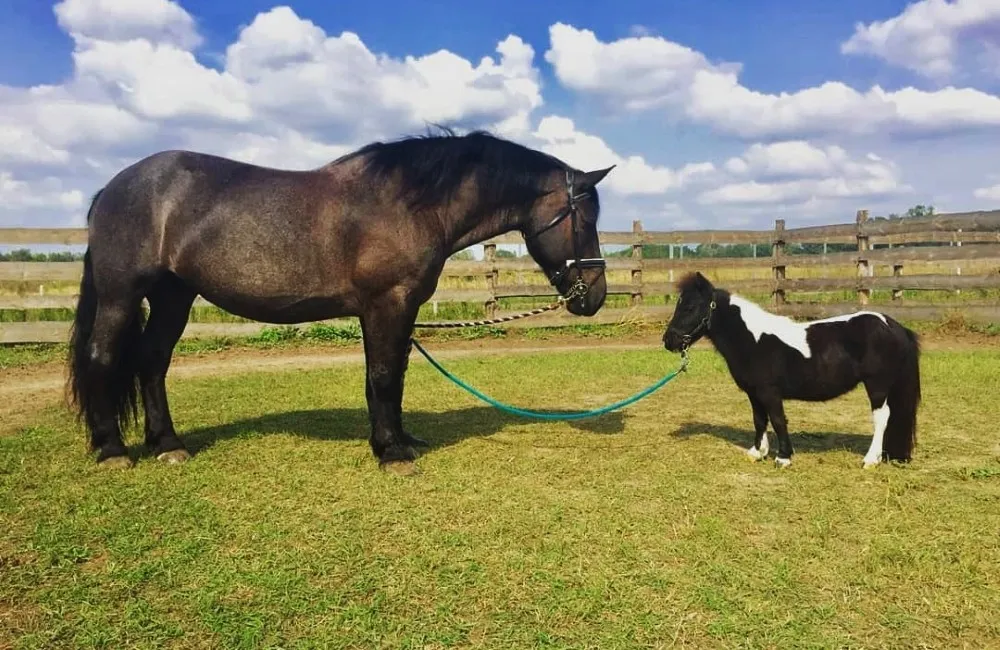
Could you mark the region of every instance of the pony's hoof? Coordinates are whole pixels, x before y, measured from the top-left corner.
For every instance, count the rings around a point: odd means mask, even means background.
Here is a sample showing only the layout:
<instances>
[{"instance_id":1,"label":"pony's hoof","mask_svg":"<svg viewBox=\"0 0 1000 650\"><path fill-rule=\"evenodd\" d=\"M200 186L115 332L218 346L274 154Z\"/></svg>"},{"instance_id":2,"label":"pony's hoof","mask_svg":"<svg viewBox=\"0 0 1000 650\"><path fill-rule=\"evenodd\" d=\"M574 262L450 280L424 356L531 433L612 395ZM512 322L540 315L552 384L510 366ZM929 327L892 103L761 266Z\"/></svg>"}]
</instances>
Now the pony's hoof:
<instances>
[{"instance_id":1,"label":"pony's hoof","mask_svg":"<svg viewBox=\"0 0 1000 650\"><path fill-rule=\"evenodd\" d=\"M414 476L420 474L420 470L413 461L391 461L380 464L382 469L387 472L395 475L405 477Z\"/></svg>"},{"instance_id":2,"label":"pony's hoof","mask_svg":"<svg viewBox=\"0 0 1000 650\"><path fill-rule=\"evenodd\" d=\"M863 462L863 469L869 469L874 467L880 464L881 458L876 458L872 459L866 457Z\"/></svg>"},{"instance_id":3,"label":"pony's hoof","mask_svg":"<svg viewBox=\"0 0 1000 650\"><path fill-rule=\"evenodd\" d=\"M785 458L777 457L776 460L776 465L779 469L788 468L791 464L791 458Z\"/></svg>"},{"instance_id":4,"label":"pony's hoof","mask_svg":"<svg viewBox=\"0 0 1000 650\"><path fill-rule=\"evenodd\" d=\"M177 464L185 462L191 459L191 455L186 449L177 449L161 453L157 456L157 460L169 464Z\"/></svg>"},{"instance_id":5,"label":"pony's hoof","mask_svg":"<svg viewBox=\"0 0 1000 650\"><path fill-rule=\"evenodd\" d=\"M116 470L130 469L134 464L131 458L127 456L113 456L99 462L98 467Z\"/></svg>"},{"instance_id":6,"label":"pony's hoof","mask_svg":"<svg viewBox=\"0 0 1000 650\"><path fill-rule=\"evenodd\" d=\"M764 453L760 450L755 447L748 448L746 451L747 456L754 461L761 461L766 457L766 453Z\"/></svg>"}]
</instances>

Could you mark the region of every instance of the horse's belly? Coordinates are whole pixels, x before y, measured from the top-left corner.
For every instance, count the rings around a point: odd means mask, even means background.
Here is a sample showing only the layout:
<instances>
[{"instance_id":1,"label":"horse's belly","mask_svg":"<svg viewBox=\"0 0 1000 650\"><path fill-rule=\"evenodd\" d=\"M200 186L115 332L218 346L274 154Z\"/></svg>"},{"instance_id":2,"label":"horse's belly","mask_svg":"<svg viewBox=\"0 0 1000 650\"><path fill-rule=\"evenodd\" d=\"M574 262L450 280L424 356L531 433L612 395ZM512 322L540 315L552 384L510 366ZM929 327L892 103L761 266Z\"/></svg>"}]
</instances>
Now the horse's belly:
<instances>
[{"instance_id":1,"label":"horse's belly","mask_svg":"<svg viewBox=\"0 0 1000 650\"><path fill-rule=\"evenodd\" d=\"M206 300L226 311L237 316L261 322L280 324L291 324L329 319L339 317L357 315L349 302L341 298L321 297L312 297L306 298L294 296L284 297L279 296L249 300L243 297L219 297L205 296Z\"/></svg>"}]
</instances>

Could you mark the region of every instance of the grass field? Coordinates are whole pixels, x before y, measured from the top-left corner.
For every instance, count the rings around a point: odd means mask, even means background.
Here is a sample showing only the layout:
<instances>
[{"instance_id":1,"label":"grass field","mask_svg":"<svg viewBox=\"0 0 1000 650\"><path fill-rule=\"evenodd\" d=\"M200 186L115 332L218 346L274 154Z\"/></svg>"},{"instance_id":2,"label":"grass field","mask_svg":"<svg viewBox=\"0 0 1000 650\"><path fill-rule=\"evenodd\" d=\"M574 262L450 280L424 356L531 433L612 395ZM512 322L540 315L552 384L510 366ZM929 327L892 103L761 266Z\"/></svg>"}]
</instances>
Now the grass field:
<instances>
[{"instance_id":1,"label":"grass field","mask_svg":"<svg viewBox=\"0 0 1000 650\"><path fill-rule=\"evenodd\" d=\"M377 470L368 450L361 364L289 373L246 374L170 381L174 418L197 456L187 465L166 467L146 457L130 472L102 472L84 455L82 439L63 410L46 409L21 430L0 439L0 648L306 648L965 647L1000 645L1000 447L995 429L1000 414L1000 349L925 352L920 438L913 464L861 470L871 422L862 392L822 405L787 405L797 455L790 470L749 462L741 452L749 444L750 410L712 351L695 350L690 372L627 411L575 424L529 422L505 416L460 392L414 356L408 378L404 417L411 431L434 445L419 461L422 474L404 479ZM677 359L652 346L644 351L601 350L452 360L447 367L498 399L538 408L586 408L631 394L674 367Z\"/></svg>"}]
</instances>

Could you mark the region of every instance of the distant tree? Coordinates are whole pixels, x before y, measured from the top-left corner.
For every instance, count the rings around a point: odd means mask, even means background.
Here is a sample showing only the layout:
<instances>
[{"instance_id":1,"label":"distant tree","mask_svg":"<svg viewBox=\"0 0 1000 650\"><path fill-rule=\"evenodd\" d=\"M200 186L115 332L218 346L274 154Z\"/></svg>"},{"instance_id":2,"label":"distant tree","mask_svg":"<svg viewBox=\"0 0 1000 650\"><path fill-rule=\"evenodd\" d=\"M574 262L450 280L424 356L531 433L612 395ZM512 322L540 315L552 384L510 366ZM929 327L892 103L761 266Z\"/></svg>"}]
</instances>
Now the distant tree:
<instances>
[{"instance_id":1,"label":"distant tree","mask_svg":"<svg viewBox=\"0 0 1000 650\"><path fill-rule=\"evenodd\" d=\"M499 247L496 251L496 258L516 258L516 254L512 251L504 249L499 249Z\"/></svg>"}]
</instances>

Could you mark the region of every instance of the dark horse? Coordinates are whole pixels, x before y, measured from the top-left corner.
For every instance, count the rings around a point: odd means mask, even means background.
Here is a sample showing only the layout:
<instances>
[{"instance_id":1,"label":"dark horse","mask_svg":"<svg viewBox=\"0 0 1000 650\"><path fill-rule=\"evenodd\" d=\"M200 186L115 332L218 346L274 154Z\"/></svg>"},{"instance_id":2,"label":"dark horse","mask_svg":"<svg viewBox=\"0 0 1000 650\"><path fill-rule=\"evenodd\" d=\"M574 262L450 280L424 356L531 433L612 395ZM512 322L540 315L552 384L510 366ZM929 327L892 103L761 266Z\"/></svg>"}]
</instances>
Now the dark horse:
<instances>
[{"instance_id":1,"label":"dark horse","mask_svg":"<svg viewBox=\"0 0 1000 650\"><path fill-rule=\"evenodd\" d=\"M826 401L839 397L863 383L868 394L873 420L873 439L864 459L864 468L872 467L885 459L909 462L916 439L916 416L920 398L919 341L916 334L882 313L864 311L803 323L767 312L755 304L712 285L701 273L687 275L678 283L679 296L673 316L662 338L667 351L681 352L705 335L724 359L737 386L748 395L753 412L755 439L747 453L758 461L768 455L766 429L769 418L778 439L777 466L789 466L792 452L782 400Z\"/></svg>"},{"instance_id":2,"label":"dark horse","mask_svg":"<svg viewBox=\"0 0 1000 650\"><path fill-rule=\"evenodd\" d=\"M178 463L190 457L174 428L166 397L165 378L174 348L184 329L197 294L231 313L261 322L288 324L348 316L359 316L364 345L371 448L382 465L416 459L415 446L427 444L403 431L401 408L411 336L419 306L431 297L449 255L504 232L521 231L530 253L575 315L591 316L605 304L606 283L597 230L599 203L596 186L612 168L582 173L553 157L480 131L461 136L445 133L373 143L317 169L302 171L277 170L189 151L162 151L125 168L95 195L88 214L89 241L71 341L69 386L72 400L89 431L90 450L96 450L98 463L129 467L122 431L136 416L140 392L145 414L145 445L161 460ZM142 307L143 297L149 304L148 321Z\"/></svg>"}]
</instances>

